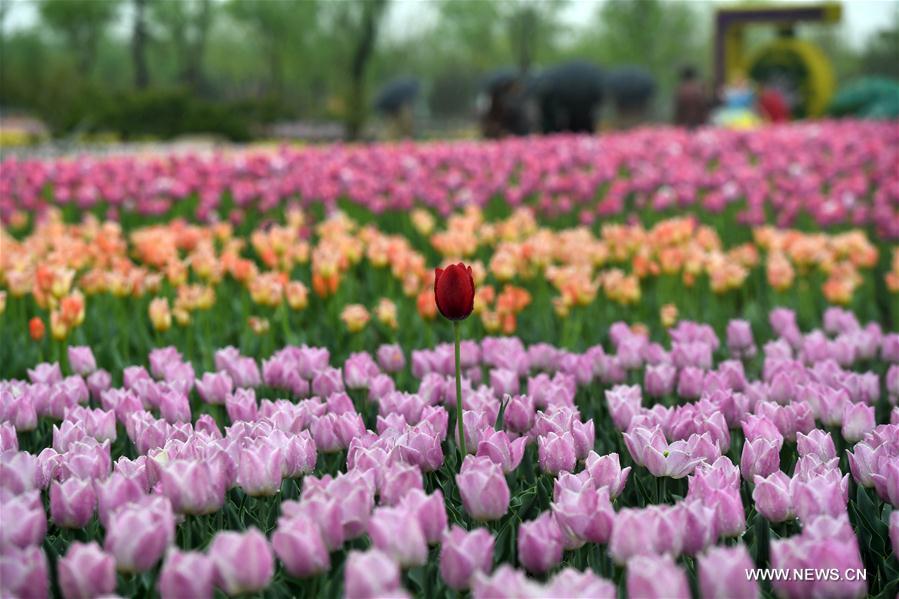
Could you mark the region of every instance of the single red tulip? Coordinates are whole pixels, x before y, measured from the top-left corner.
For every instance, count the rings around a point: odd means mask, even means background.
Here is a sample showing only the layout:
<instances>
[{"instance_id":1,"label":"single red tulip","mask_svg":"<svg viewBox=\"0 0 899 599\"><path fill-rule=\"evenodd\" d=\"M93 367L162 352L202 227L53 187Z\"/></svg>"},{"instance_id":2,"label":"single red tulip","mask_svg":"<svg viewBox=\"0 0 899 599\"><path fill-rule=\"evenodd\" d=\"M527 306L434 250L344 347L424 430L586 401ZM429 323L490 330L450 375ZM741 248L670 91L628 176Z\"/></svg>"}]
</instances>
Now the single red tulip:
<instances>
[{"instance_id":1,"label":"single red tulip","mask_svg":"<svg viewBox=\"0 0 899 599\"><path fill-rule=\"evenodd\" d=\"M460 263L453 265L449 265L446 269L436 268L435 273L435 296L436 304L441 314L447 319L455 321L466 319L472 312L474 304L475 288L471 267Z\"/></svg>"}]
</instances>

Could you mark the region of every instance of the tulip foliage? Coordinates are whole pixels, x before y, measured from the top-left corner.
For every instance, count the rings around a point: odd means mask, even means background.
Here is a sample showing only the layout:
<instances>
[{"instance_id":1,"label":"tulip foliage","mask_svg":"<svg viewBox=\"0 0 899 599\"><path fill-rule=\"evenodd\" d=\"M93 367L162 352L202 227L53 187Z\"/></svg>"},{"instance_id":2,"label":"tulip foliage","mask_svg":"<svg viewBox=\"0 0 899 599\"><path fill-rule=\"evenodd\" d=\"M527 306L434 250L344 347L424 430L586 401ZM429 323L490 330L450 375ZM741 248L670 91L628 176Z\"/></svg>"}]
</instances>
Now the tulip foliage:
<instances>
[{"instance_id":1,"label":"tulip foliage","mask_svg":"<svg viewBox=\"0 0 899 599\"><path fill-rule=\"evenodd\" d=\"M894 126L847 121L779 127L752 132L648 130L599 138L567 137L474 143L296 149L228 155L3 162L0 189L0 594L4 597L387 597L895 597L899 589L899 266L896 229L899 140Z\"/></svg>"}]
</instances>

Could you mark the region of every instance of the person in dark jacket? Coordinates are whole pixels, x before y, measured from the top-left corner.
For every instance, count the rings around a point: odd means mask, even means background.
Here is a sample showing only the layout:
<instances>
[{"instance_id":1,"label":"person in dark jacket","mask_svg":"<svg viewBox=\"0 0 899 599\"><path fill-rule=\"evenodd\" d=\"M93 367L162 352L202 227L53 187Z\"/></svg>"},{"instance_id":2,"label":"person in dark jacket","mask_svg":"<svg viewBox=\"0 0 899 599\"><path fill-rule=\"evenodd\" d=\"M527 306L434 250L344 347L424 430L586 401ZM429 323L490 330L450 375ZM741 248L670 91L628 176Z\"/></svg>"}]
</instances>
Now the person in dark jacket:
<instances>
[{"instance_id":1,"label":"person in dark jacket","mask_svg":"<svg viewBox=\"0 0 899 599\"><path fill-rule=\"evenodd\" d=\"M691 128L697 127L705 123L709 114L710 102L704 85L698 77L695 68L688 66L681 69L680 82L675 94L675 108L674 121L676 125Z\"/></svg>"}]
</instances>

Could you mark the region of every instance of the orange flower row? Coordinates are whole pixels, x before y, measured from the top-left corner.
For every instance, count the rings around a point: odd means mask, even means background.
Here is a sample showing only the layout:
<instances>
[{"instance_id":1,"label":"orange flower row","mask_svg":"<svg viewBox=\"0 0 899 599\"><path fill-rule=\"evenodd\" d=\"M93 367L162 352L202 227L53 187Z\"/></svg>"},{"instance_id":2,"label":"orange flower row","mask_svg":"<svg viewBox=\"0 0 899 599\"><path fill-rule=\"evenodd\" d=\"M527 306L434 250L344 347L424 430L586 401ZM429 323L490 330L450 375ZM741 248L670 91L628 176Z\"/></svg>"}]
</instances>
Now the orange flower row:
<instances>
[{"instance_id":1,"label":"orange flower row","mask_svg":"<svg viewBox=\"0 0 899 599\"><path fill-rule=\"evenodd\" d=\"M831 235L761 227L752 231L752 241L726 249L717 232L689 217L668 219L648 228L638 224L604 224L597 232L585 226L554 230L539 225L530 209L518 209L507 218L489 223L479 208L471 207L446 219L446 229L438 229L433 215L419 209L410 214L411 225L422 239L383 233L373 224L361 225L339 211L312 227L301 210L289 209L284 222L257 229L245 239L235 235L230 224L194 225L179 220L124 232L118 224L89 216L80 224L65 224L58 214L51 214L21 241L0 228L0 312L5 309L7 292L14 297L30 295L41 309L47 311L51 334L61 340L84 321L86 298L99 294L152 298L148 311L153 326L161 330L190 323L192 313L215 306L220 285L226 278L243 286L254 305L303 311L308 306L310 290L323 299L338 294L346 277L358 276L355 267L364 262L382 285L391 279L406 297L417 298L418 313L426 319L434 317L433 268L415 244L427 243L442 256L443 265L465 258L471 265L478 290L475 309L487 330L510 333L516 329L516 317L531 301L537 280L545 280L555 291L553 306L560 317L603 298L626 306L640 302L644 280L662 276L678 278L689 288L706 276L711 292L722 293L742 288L753 269L763 268L769 285L780 292L791 288L798 279L818 272L825 279L820 290L830 303L847 304L864 280L861 273L877 264L878 252L861 230ZM370 318L368 307L349 304L342 315L348 330L362 330ZM373 309L379 322L392 329L398 326L397 305L385 297ZM892 269L885 277L890 292L899 294L899 249L892 248Z\"/></svg>"}]
</instances>

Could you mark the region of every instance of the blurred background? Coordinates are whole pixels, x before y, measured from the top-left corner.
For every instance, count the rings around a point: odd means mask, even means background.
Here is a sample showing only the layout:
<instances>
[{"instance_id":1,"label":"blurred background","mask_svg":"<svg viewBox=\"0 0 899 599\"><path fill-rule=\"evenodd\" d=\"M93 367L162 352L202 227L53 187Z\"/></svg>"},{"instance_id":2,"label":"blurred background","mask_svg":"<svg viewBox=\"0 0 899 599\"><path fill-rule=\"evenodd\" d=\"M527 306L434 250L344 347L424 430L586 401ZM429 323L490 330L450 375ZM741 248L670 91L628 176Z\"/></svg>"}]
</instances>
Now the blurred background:
<instances>
[{"instance_id":1,"label":"blurred background","mask_svg":"<svg viewBox=\"0 0 899 599\"><path fill-rule=\"evenodd\" d=\"M842 3L615 0L0 0L0 144L3 148L195 139L216 142L369 140L492 137L563 131L604 131L653 123L751 125L758 121L849 115L876 118L899 117L899 1L857 0Z\"/></svg>"}]
</instances>

